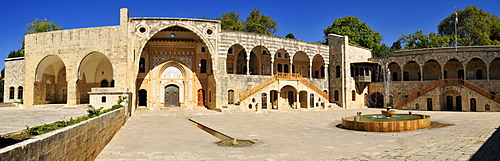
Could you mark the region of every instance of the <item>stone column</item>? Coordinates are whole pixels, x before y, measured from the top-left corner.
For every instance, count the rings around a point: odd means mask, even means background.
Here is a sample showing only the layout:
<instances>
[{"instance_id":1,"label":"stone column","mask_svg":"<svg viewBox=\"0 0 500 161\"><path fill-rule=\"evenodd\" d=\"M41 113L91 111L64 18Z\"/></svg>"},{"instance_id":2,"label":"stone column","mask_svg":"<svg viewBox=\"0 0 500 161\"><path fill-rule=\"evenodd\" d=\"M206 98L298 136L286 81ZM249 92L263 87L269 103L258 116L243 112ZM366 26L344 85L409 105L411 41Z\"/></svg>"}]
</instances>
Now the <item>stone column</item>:
<instances>
[{"instance_id":1,"label":"stone column","mask_svg":"<svg viewBox=\"0 0 500 161\"><path fill-rule=\"evenodd\" d=\"M275 75L274 70L274 57L271 57L271 76Z\"/></svg>"},{"instance_id":2,"label":"stone column","mask_svg":"<svg viewBox=\"0 0 500 161\"><path fill-rule=\"evenodd\" d=\"M313 72L312 65L312 59L310 63L309 61L309 78L312 78L313 73L312 70ZM319 77L320 77L320 76L319 75Z\"/></svg>"},{"instance_id":3,"label":"stone column","mask_svg":"<svg viewBox=\"0 0 500 161\"><path fill-rule=\"evenodd\" d=\"M300 103L300 91L297 91L295 102L296 107L294 108L298 109L301 108L301 105L299 105Z\"/></svg>"},{"instance_id":4,"label":"stone column","mask_svg":"<svg viewBox=\"0 0 500 161\"><path fill-rule=\"evenodd\" d=\"M250 57L251 56L247 55L246 60L246 75L250 75L249 67Z\"/></svg>"},{"instance_id":5,"label":"stone column","mask_svg":"<svg viewBox=\"0 0 500 161\"><path fill-rule=\"evenodd\" d=\"M328 79L328 64L324 64L324 71L325 77L323 78Z\"/></svg>"},{"instance_id":6,"label":"stone column","mask_svg":"<svg viewBox=\"0 0 500 161\"><path fill-rule=\"evenodd\" d=\"M293 61L291 58L289 62L290 62L289 65L290 63L289 68L289 73L293 73L295 71L291 70L293 69Z\"/></svg>"},{"instance_id":7,"label":"stone column","mask_svg":"<svg viewBox=\"0 0 500 161\"><path fill-rule=\"evenodd\" d=\"M66 106L70 107L75 106L76 106L78 99L79 93L77 87L77 79L76 77L74 78L68 78L67 85L67 102Z\"/></svg>"}]
</instances>

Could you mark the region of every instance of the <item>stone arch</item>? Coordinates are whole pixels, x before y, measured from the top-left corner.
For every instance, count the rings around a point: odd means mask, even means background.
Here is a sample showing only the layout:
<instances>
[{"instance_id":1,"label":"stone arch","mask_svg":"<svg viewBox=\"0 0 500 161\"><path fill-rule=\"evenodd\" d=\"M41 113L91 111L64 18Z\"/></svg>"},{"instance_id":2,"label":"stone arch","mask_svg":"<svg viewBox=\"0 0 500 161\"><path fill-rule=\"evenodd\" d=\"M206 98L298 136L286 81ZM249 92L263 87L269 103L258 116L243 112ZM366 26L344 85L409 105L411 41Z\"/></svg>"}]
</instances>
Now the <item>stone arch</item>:
<instances>
[{"instance_id":1,"label":"stone arch","mask_svg":"<svg viewBox=\"0 0 500 161\"><path fill-rule=\"evenodd\" d=\"M432 59L428 60L428 62L427 60L422 69L423 73L423 80L438 80L442 75L441 70L441 66L436 60Z\"/></svg>"},{"instance_id":2,"label":"stone arch","mask_svg":"<svg viewBox=\"0 0 500 161\"><path fill-rule=\"evenodd\" d=\"M64 62L57 56L53 55L50 55L45 57L38 63L35 74L35 79L34 90L37 94L34 95L33 101L34 105L39 104L62 103L67 103L67 85L68 83L66 79L66 67Z\"/></svg>"},{"instance_id":3,"label":"stone arch","mask_svg":"<svg viewBox=\"0 0 500 161\"><path fill-rule=\"evenodd\" d=\"M497 58L496 58L492 61L491 62L489 66L489 76L491 80L500 80L500 57L499 57Z\"/></svg>"},{"instance_id":4,"label":"stone arch","mask_svg":"<svg viewBox=\"0 0 500 161\"><path fill-rule=\"evenodd\" d=\"M226 73L229 74L234 74L238 73L238 69L242 70L241 71L240 74L247 74L246 73L246 71L243 73L243 66L245 70L246 68L246 51L244 47L242 45L238 44L234 44L228 49L227 53L226 64ZM241 53L241 58L240 58L242 62L238 62L238 55L239 57ZM239 68L238 67L238 65L241 65L241 67Z\"/></svg>"},{"instance_id":5,"label":"stone arch","mask_svg":"<svg viewBox=\"0 0 500 161\"><path fill-rule=\"evenodd\" d=\"M88 92L91 92L91 88L100 87L109 87L108 81L113 80L114 74L113 70L113 66L107 56L99 52L91 52L84 57L80 63L78 70L78 79L76 83L78 88L77 95L81 104L89 103L90 100ZM103 86L101 84L104 79L107 85Z\"/></svg>"},{"instance_id":6,"label":"stone arch","mask_svg":"<svg viewBox=\"0 0 500 161\"><path fill-rule=\"evenodd\" d=\"M310 61L308 56L305 52L301 51L299 51L294 54L293 59L292 69L292 73L298 73L302 76L305 77L309 77L310 75Z\"/></svg>"},{"instance_id":7,"label":"stone arch","mask_svg":"<svg viewBox=\"0 0 500 161\"><path fill-rule=\"evenodd\" d=\"M250 68L251 74L256 75L271 75L271 54L269 50L264 46L259 45L259 46L254 47L251 52L250 61ZM255 54L256 60L253 65L253 63L252 62L252 53ZM259 69L257 73L251 71L257 70L255 69ZM256 67L254 67L254 65L257 64L255 65L259 65Z\"/></svg>"},{"instance_id":8,"label":"stone arch","mask_svg":"<svg viewBox=\"0 0 500 161\"><path fill-rule=\"evenodd\" d=\"M414 61L410 61L406 63L403 68L403 81L420 81L421 79L421 73L420 66Z\"/></svg>"},{"instance_id":9,"label":"stone arch","mask_svg":"<svg viewBox=\"0 0 500 161\"><path fill-rule=\"evenodd\" d=\"M319 54L317 54L313 57L312 62L312 77L315 78L319 78L324 79L325 77L325 62L323 56Z\"/></svg>"},{"instance_id":10,"label":"stone arch","mask_svg":"<svg viewBox=\"0 0 500 161\"><path fill-rule=\"evenodd\" d=\"M486 79L487 71L487 67L485 63L482 59L475 57L477 58L472 58L467 64L466 71L468 80L477 80ZM499 69L498 71L500 71L500 67ZM499 66L500 66L500 64L498 64Z\"/></svg>"},{"instance_id":11,"label":"stone arch","mask_svg":"<svg viewBox=\"0 0 500 161\"><path fill-rule=\"evenodd\" d=\"M392 62L388 64L388 66L390 73L390 80L393 81L400 81L401 79L401 68L399 64L395 62ZM357 75L356 73L355 75Z\"/></svg>"},{"instance_id":12,"label":"stone arch","mask_svg":"<svg viewBox=\"0 0 500 161\"><path fill-rule=\"evenodd\" d=\"M285 99L287 100L289 105L293 108L295 108L294 105L298 100L297 99L297 92L298 92L296 88L292 86L288 85L286 85L280 89L280 97Z\"/></svg>"},{"instance_id":13,"label":"stone arch","mask_svg":"<svg viewBox=\"0 0 500 161\"><path fill-rule=\"evenodd\" d=\"M444 73L443 77L444 79L453 78L464 78L464 69L462 64L458 59L452 58L453 59L449 59L445 64L443 69Z\"/></svg>"},{"instance_id":14,"label":"stone arch","mask_svg":"<svg viewBox=\"0 0 500 161\"><path fill-rule=\"evenodd\" d=\"M207 36L206 36L205 32L201 30L196 26L192 25L188 22L187 23L183 22L176 21L175 23L167 24L163 24L159 25L155 28L150 32L142 38L140 38L144 41L141 41L140 45L138 45L138 52L141 53L143 52L146 45L152 38L160 32L166 29L173 27L178 27L183 28L193 33L208 47L208 51L210 55L210 59L212 60L209 65L213 67L213 62L218 60L216 55L214 54L216 50L216 47L211 43L207 42L211 42L209 37ZM141 54L137 54L136 59L134 60L139 60L141 56ZM139 67L139 61L136 61L135 67Z\"/></svg>"},{"instance_id":15,"label":"stone arch","mask_svg":"<svg viewBox=\"0 0 500 161\"><path fill-rule=\"evenodd\" d=\"M288 52L284 49L280 49L275 53L274 58L273 66L274 68L274 74L279 73L288 73L291 71L289 67L290 65L290 56Z\"/></svg>"}]
</instances>

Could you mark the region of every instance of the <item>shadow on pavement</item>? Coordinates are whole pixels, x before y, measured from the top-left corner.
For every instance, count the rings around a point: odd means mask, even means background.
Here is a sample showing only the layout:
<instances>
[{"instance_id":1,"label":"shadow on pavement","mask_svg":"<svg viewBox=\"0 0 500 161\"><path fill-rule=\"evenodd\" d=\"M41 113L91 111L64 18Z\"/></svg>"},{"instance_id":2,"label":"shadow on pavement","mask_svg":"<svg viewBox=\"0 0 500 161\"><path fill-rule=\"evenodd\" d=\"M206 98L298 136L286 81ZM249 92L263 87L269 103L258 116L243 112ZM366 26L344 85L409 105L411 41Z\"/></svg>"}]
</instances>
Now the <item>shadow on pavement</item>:
<instances>
[{"instance_id":1,"label":"shadow on pavement","mask_svg":"<svg viewBox=\"0 0 500 161\"><path fill-rule=\"evenodd\" d=\"M479 149L470 159L471 161L488 160L492 160L490 161L496 160L500 160L500 127L499 127L495 129L497 129L490 137Z\"/></svg>"}]
</instances>

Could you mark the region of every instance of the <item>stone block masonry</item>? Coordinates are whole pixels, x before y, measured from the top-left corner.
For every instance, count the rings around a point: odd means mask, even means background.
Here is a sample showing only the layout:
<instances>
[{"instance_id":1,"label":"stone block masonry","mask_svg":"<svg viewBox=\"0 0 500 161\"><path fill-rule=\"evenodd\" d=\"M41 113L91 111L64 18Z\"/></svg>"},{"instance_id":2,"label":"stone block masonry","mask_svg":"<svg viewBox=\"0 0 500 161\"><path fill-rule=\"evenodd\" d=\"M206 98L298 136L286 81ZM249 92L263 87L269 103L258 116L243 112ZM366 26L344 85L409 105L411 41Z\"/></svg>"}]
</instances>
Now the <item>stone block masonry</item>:
<instances>
[{"instance_id":1,"label":"stone block masonry","mask_svg":"<svg viewBox=\"0 0 500 161\"><path fill-rule=\"evenodd\" d=\"M120 129L126 121L128 117L125 115L126 109L122 108L71 126L51 132L31 138L20 143L1 149L0 150L0 160L18 161L25 160L94 160L97 156L107 144Z\"/></svg>"}]
</instances>

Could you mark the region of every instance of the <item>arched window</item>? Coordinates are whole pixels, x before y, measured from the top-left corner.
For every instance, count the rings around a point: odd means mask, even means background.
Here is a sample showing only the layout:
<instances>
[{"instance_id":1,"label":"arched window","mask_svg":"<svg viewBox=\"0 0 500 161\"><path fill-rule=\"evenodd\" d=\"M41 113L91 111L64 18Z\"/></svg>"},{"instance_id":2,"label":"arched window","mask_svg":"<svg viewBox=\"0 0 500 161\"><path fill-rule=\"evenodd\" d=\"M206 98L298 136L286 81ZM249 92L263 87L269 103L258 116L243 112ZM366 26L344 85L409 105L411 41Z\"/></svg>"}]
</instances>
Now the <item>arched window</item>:
<instances>
[{"instance_id":1,"label":"arched window","mask_svg":"<svg viewBox=\"0 0 500 161\"><path fill-rule=\"evenodd\" d=\"M352 90L351 94L352 92L352 101L356 101L356 95L355 90Z\"/></svg>"},{"instance_id":2,"label":"arched window","mask_svg":"<svg viewBox=\"0 0 500 161\"><path fill-rule=\"evenodd\" d=\"M342 77L341 76L340 66L336 66L335 73L336 71L336 78Z\"/></svg>"},{"instance_id":3,"label":"arched window","mask_svg":"<svg viewBox=\"0 0 500 161\"><path fill-rule=\"evenodd\" d=\"M15 93L14 95L15 89L14 87L10 87L9 90L9 99L14 99Z\"/></svg>"},{"instance_id":4,"label":"arched window","mask_svg":"<svg viewBox=\"0 0 500 161\"><path fill-rule=\"evenodd\" d=\"M110 84L110 87L114 87L115 85L115 80L112 80Z\"/></svg>"},{"instance_id":5,"label":"arched window","mask_svg":"<svg viewBox=\"0 0 500 161\"><path fill-rule=\"evenodd\" d=\"M24 87L20 86L18 88L18 99L23 99L23 88Z\"/></svg>"},{"instance_id":6,"label":"arched window","mask_svg":"<svg viewBox=\"0 0 500 161\"><path fill-rule=\"evenodd\" d=\"M284 64L284 68L283 66L284 70L284 73L289 73L289 65L288 64Z\"/></svg>"},{"instance_id":7,"label":"arched window","mask_svg":"<svg viewBox=\"0 0 500 161\"><path fill-rule=\"evenodd\" d=\"M100 84L100 87L108 87L108 81L106 80L102 80Z\"/></svg>"},{"instance_id":8,"label":"arched window","mask_svg":"<svg viewBox=\"0 0 500 161\"><path fill-rule=\"evenodd\" d=\"M340 91L336 90L334 92L334 99L335 101L339 101L339 92Z\"/></svg>"},{"instance_id":9,"label":"arched window","mask_svg":"<svg viewBox=\"0 0 500 161\"><path fill-rule=\"evenodd\" d=\"M282 64L278 64L277 66L277 70L278 72L282 72L283 71L282 68Z\"/></svg>"},{"instance_id":10,"label":"arched window","mask_svg":"<svg viewBox=\"0 0 500 161\"><path fill-rule=\"evenodd\" d=\"M204 59L203 59L201 60L200 61L200 73L206 73L207 63L208 62Z\"/></svg>"},{"instance_id":11,"label":"arched window","mask_svg":"<svg viewBox=\"0 0 500 161\"><path fill-rule=\"evenodd\" d=\"M140 58L139 63L139 73L144 73L145 71L145 58Z\"/></svg>"},{"instance_id":12,"label":"arched window","mask_svg":"<svg viewBox=\"0 0 500 161\"><path fill-rule=\"evenodd\" d=\"M234 104L234 90L229 90L228 93L228 104Z\"/></svg>"}]
</instances>

